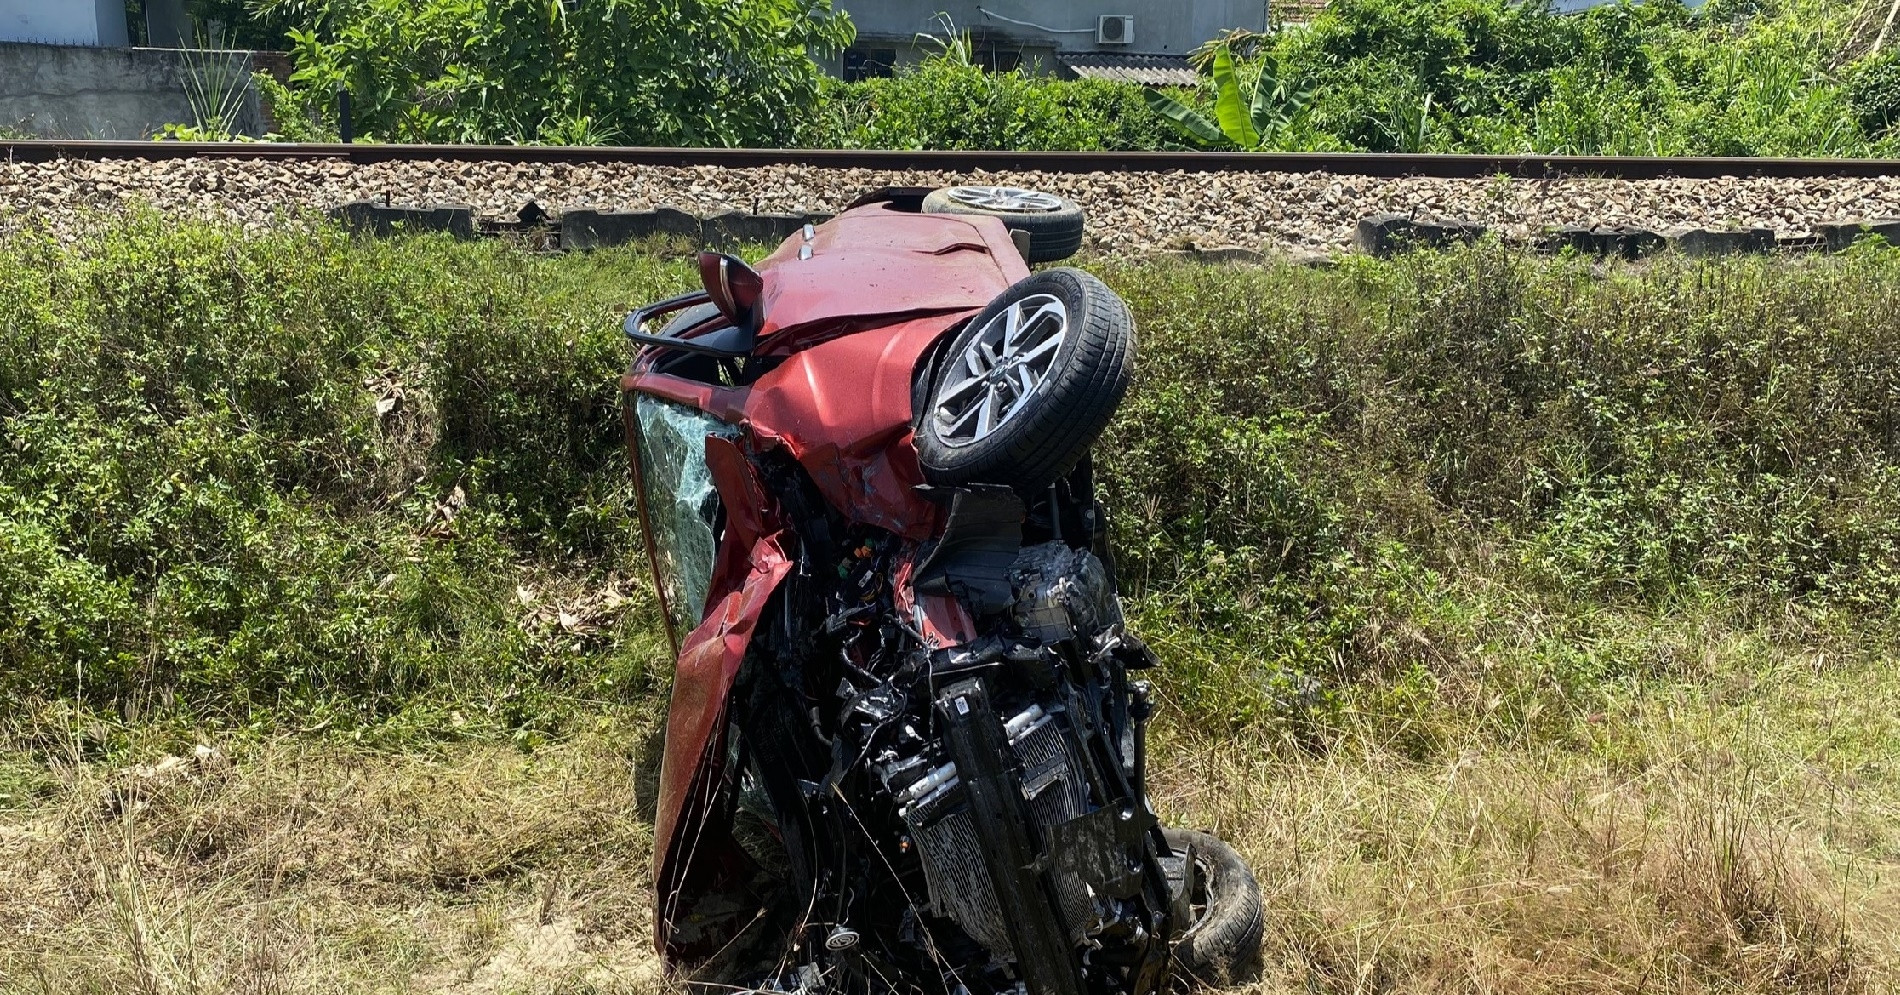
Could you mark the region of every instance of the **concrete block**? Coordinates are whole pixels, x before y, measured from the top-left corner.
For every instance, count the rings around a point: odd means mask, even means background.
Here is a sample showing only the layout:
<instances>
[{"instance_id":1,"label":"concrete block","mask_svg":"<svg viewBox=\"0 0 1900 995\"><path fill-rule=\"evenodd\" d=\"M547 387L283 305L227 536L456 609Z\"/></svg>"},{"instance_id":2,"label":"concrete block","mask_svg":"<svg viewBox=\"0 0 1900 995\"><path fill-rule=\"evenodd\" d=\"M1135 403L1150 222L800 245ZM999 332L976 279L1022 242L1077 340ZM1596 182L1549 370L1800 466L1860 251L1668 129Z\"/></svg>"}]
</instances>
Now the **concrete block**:
<instances>
[{"instance_id":1,"label":"concrete block","mask_svg":"<svg viewBox=\"0 0 1900 995\"><path fill-rule=\"evenodd\" d=\"M1612 235L1612 251L1628 260L1640 259L1662 249L1666 244L1664 237L1658 232L1645 229L1629 227L1615 227L1598 231Z\"/></svg>"},{"instance_id":2,"label":"concrete block","mask_svg":"<svg viewBox=\"0 0 1900 995\"><path fill-rule=\"evenodd\" d=\"M1361 251L1380 258L1419 248L1440 248L1455 244L1473 242L1485 234L1487 228L1474 222L1455 220L1425 220L1397 214L1381 214L1362 219L1357 226L1356 243Z\"/></svg>"},{"instance_id":3,"label":"concrete block","mask_svg":"<svg viewBox=\"0 0 1900 995\"><path fill-rule=\"evenodd\" d=\"M1212 264L1226 263L1237 264L1263 264L1266 259L1265 255L1258 251L1238 246L1197 247L1192 250L1196 259L1202 262Z\"/></svg>"},{"instance_id":4,"label":"concrete block","mask_svg":"<svg viewBox=\"0 0 1900 995\"><path fill-rule=\"evenodd\" d=\"M328 213L351 232L381 236L389 236L397 233L446 232L460 239L473 239L476 234L473 209L462 205L392 205L368 201L353 201L340 206Z\"/></svg>"},{"instance_id":5,"label":"concrete block","mask_svg":"<svg viewBox=\"0 0 1900 995\"><path fill-rule=\"evenodd\" d=\"M1900 245L1900 219L1883 219L1834 222L1817 225L1817 230L1822 238L1825 250L1831 252L1844 251L1856 241L1867 235L1878 235L1892 245Z\"/></svg>"},{"instance_id":6,"label":"concrete block","mask_svg":"<svg viewBox=\"0 0 1900 995\"><path fill-rule=\"evenodd\" d=\"M704 219L703 238L709 248L729 250L745 245L763 245L773 246L801 230L806 223L814 223L807 215L779 214L752 214L744 212L728 211Z\"/></svg>"},{"instance_id":7,"label":"concrete block","mask_svg":"<svg viewBox=\"0 0 1900 995\"><path fill-rule=\"evenodd\" d=\"M1311 269L1332 269L1338 266L1339 260L1333 253L1307 249L1287 249L1272 254L1269 258L1289 264Z\"/></svg>"},{"instance_id":8,"label":"concrete block","mask_svg":"<svg viewBox=\"0 0 1900 995\"><path fill-rule=\"evenodd\" d=\"M1556 253L1569 248L1581 253L1601 257L1614 256L1629 260L1639 259L1662 247L1666 242L1661 234L1644 229L1619 226L1564 226L1546 233L1537 245L1541 251Z\"/></svg>"},{"instance_id":9,"label":"concrete block","mask_svg":"<svg viewBox=\"0 0 1900 995\"><path fill-rule=\"evenodd\" d=\"M1536 244L1538 251L1553 254L1558 254L1569 248L1581 254L1599 255L1603 252L1592 228L1566 225L1546 231Z\"/></svg>"},{"instance_id":10,"label":"concrete block","mask_svg":"<svg viewBox=\"0 0 1900 995\"><path fill-rule=\"evenodd\" d=\"M1670 248L1690 257L1712 257L1730 255L1771 253L1776 248L1776 235L1771 229L1754 228L1740 230L1674 229L1664 234Z\"/></svg>"},{"instance_id":11,"label":"concrete block","mask_svg":"<svg viewBox=\"0 0 1900 995\"><path fill-rule=\"evenodd\" d=\"M562 247L571 250L585 250L606 247L646 238L665 236L682 238L697 246L704 241L704 225L699 217L674 208L662 206L653 210L632 212L584 210L566 211L560 218Z\"/></svg>"}]
</instances>

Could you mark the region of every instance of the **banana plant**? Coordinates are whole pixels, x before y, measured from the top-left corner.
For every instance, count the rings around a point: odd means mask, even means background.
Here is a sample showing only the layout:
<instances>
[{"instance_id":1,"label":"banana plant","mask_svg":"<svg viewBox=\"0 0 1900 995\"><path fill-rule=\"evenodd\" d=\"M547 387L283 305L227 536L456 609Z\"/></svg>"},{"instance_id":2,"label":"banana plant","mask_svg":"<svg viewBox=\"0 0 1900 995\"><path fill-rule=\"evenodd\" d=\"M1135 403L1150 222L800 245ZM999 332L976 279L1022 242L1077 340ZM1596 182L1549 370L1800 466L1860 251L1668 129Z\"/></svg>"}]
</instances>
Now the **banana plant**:
<instances>
[{"instance_id":1,"label":"banana plant","mask_svg":"<svg viewBox=\"0 0 1900 995\"><path fill-rule=\"evenodd\" d=\"M1311 88L1295 88L1280 78L1272 57L1264 57L1260 76L1250 94L1243 95L1231 46L1223 43L1215 49L1211 67L1217 94L1214 119L1151 87L1144 91L1149 107L1175 124L1188 137L1206 147L1231 143L1249 151L1274 147L1279 139L1304 118L1314 96Z\"/></svg>"}]
</instances>

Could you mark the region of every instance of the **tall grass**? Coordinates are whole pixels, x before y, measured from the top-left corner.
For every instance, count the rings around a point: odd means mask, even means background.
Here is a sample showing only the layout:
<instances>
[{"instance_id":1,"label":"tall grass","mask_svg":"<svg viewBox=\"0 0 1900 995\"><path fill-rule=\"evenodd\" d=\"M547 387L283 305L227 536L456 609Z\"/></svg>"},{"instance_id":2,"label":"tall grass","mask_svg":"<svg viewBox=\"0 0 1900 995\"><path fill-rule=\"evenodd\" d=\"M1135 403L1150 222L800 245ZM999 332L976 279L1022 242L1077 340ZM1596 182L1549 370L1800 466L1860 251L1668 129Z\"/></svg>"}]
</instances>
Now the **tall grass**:
<instances>
[{"instance_id":1,"label":"tall grass","mask_svg":"<svg viewBox=\"0 0 1900 995\"><path fill-rule=\"evenodd\" d=\"M1804 263L1663 261L1613 273L1488 247L1322 270L1115 263L1099 268L1135 307L1144 342L1137 388L1099 451L1133 610L1171 658L1170 692L1188 716L1218 724L1286 721L1315 734L1366 690L1429 701L1512 642L1556 703L1669 668L1641 653L1620 659L1575 652L1591 640L1643 644L1685 618L1865 651L1893 632L1900 568L1900 254L1882 249ZM256 233L148 217L108 221L73 245L14 232L0 263L0 674L16 724L63 727L73 706L111 728L147 714L235 725L556 732L575 702L643 695L666 669L642 584L612 379L625 358L614 316L684 284L685 267L639 251L549 260L427 239L361 243L331 231Z\"/></svg>"},{"instance_id":2,"label":"tall grass","mask_svg":"<svg viewBox=\"0 0 1900 995\"><path fill-rule=\"evenodd\" d=\"M610 639L602 627L642 604L625 562L632 535L611 374L622 354L609 328L612 309L677 287L684 267L632 253L618 258L611 289L586 278L585 267L536 264L503 250L418 241L364 244L332 231L251 235L209 225L145 217L110 221L70 246L33 233L10 234L0 260L0 518L0 680L20 721L69 703L126 721L157 712L235 724L282 719L300 727L374 724L422 707L412 718L435 727L445 718L422 703L452 702L480 724L530 733L559 714L558 696L619 695L643 686L654 642L635 628Z\"/></svg>"},{"instance_id":3,"label":"tall grass","mask_svg":"<svg viewBox=\"0 0 1900 995\"><path fill-rule=\"evenodd\" d=\"M1883 248L1803 261L1661 259L1609 269L1484 246L1323 269L1094 262L1135 309L1143 345L1136 387L1097 453L1135 623L1163 655L1153 780L1164 817L1228 836L1260 873L1268 907L1267 992L1860 993L1893 987L1900 913L1894 890L1895 605L1900 594L1900 252ZM0 240L0 838L0 992L660 991L644 907L657 717L668 661L639 572L614 395L624 308L683 287L689 269L647 248L550 259L434 238L360 242L315 224L257 232L173 219L105 216L71 243L22 230Z\"/></svg>"},{"instance_id":4,"label":"tall grass","mask_svg":"<svg viewBox=\"0 0 1900 995\"><path fill-rule=\"evenodd\" d=\"M1309 713L1315 695L1356 687L1363 677L1441 676L1480 663L1502 630L1542 619L1559 646L1592 637L1612 617L1640 632L1682 615L1799 634L1859 632L1867 647L1892 634L1900 582L1900 336L1885 316L1900 305L1900 270L1890 249L1809 264L1665 261L1607 275L1582 262L1542 261L1484 247L1381 264L1355 259L1333 272L1120 265L1106 270L1141 319L1145 350L1134 396L1103 447L1125 560L1146 616L1210 669L1193 673L1211 714ZM1570 689L1640 677L1646 666L1635 656L1625 661L1544 661Z\"/></svg>"}]
</instances>

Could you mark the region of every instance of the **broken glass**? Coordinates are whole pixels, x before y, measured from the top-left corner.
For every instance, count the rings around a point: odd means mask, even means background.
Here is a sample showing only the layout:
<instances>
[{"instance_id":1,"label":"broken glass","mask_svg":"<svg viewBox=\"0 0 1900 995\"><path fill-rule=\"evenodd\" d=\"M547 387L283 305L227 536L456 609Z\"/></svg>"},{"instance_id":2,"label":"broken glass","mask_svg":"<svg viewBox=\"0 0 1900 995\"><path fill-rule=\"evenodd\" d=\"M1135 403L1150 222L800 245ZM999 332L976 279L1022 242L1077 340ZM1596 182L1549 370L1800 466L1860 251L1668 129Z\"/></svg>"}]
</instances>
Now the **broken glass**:
<instances>
[{"instance_id":1,"label":"broken glass","mask_svg":"<svg viewBox=\"0 0 1900 995\"><path fill-rule=\"evenodd\" d=\"M693 409L645 395L635 395L641 469L648 520L657 551L660 579L673 619L682 633L697 627L703 617L714 559L720 504L705 458L705 443L708 436L735 437L738 429Z\"/></svg>"}]
</instances>

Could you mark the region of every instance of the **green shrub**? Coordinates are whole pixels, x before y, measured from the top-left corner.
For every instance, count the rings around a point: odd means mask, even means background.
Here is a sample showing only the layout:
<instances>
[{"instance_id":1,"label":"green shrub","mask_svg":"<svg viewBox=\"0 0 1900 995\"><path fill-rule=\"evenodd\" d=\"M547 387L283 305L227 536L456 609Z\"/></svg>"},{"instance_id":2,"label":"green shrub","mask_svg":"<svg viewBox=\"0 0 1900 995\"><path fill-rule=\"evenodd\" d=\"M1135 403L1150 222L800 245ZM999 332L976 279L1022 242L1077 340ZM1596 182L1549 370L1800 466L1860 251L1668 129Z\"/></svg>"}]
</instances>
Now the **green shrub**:
<instances>
[{"instance_id":1,"label":"green shrub","mask_svg":"<svg viewBox=\"0 0 1900 995\"><path fill-rule=\"evenodd\" d=\"M14 233L0 257L0 435L0 682L12 700L72 696L95 705L152 709L164 701L238 721L285 712L305 717L339 709L349 722L379 720L438 703L475 703L488 724L514 728L559 721L552 691L642 680L651 638L616 642L533 623L514 593L519 584L571 599L599 592L637 546L625 511L626 471L611 379L623 355L598 291L562 293L547 267L500 248L424 239L361 243L331 232L246 235L218 226L146 217L104 223L75 245ZM616 303L672 289L684 270L629 255L617 274Z\"/></svg>"},{"instance_id":2,"label":"green shrub","mask_svg":"<svg viewBox=\"0 0 1900 995\"><path fill-rule=\"evenodd\" d=\"M1864 61L1852 74L1848 94L1849 102L1860 125L1870 135L1884 134L1900 122L1900 48Z\"/></svg>"},{"instance_id":3,"label":"green shrub","mask_svg":"<svg viewBox=\"0 0 1900 995\"><path fill-rule=\"evenodd\" d=\"M1066 81L1019 71L995 73L950 58L934 58L901 69L891 77L828 85L825 115L805 143L822 147L910 149L1155 150L1178 145L1171 127L1148 107L1138 86L1099 80Z\"/></svg>"},{"instance_id":4,"label":"green shrub","mask_svg":"<svg viewBox=\"0 0 1900 995\"><path fill-rule=\"evenodd\" d=\"M1551 15L1541 4L1485 0L1435 0L1419 3L1396 0L1336 0L1306 30L1285 32L1277 45L1281 74L1315 90L1314 122L1355 148L1376 151L1419 150L1418 128L1403 125L1428 106L1438 132L1448 132L1433 145L1457 144L1461 123L1499 117L1536 104L1548 90L1550 72L1575 56L1575 21Z\"/></svg>"},{"instance_id":5,"label":"green shrub","mask_svg":"<svg viewBox=\"0 0 1900 995\"><path fill-rule=\"evenodd\" d=\"M1134 391L1096 452L1132 617L1166 660L1162 681L1172 705L1206 724L1275 720L1312 732L1345 710L1417 700L1436 680L1493 664L1500 638L1551 646L1513 693L1573 701L1667 663L1594 650L1605 617L1692 611L1716 624L1769 627L1818 618L1883 640L1900 619L1900 277L1900 252L1880 247L1813 261L1659 259L1605 276L1581 261L1535 259L1489 245L1324 270L1119 263L1098 267L1135 309L1143 348ZM620 312L685 285L688 269L637 250L542 259L430 237L358 242L323 228L250 234L216 224L108 217L70 244L16 229L0 242L0 561L0 723L65 700L100 716L159 713L199 722L532 735L559 728L574 704L648 695L668 662L643 582L616 406Z\"/></svg>"},{"instance_id":6,"label":"green shrub","mask_svg":"<svg viewBox=\"0 0 1900 995\"><path fill-rule=\"evenodd\" d=\"M620 0L563 5L531 0L403 2L391 0L193 0L228 21L239 6L250 14L233 22L240 37L289 36L297 68L289 85L258 78L287 136L306 140L335 136L334 87L351 88L359 133L395 140L787 146L912 149L1140 150L1179 149L1185 140L1129 84L1042 76L1045 66L992 75L971 64L968 39L948 30L941 53L888 79L843 83L823 78L810 58L848 44L853 29L825 0L687 4L675 12ZM1834 65L1858 9L1832 0L1713 0L1693 9L1675 0L1627 0L1561 16L1543 0L1335 0L1309 25L1251 37L1236 76L1247 92L1269 67L1284 99L1287 120L1260 147L1271 150L1680 155L1885 155L1900 145L1891 132L1900 98L1900 64L1891 53L1844 73ZM1214 88L1207 81L1171 94L1192 109L1211 111Z\"/></svg>"},{"instance_id":7,"label":"green shrub","mask_svg":"<svg viewBox=\"0 0 1900 995\"><path fill-rule=\"evenodd\" d=\"M1306 28L1282 29L1235 69L1239 92L1248 93L1270 68L1290 116L1259 144L1263 149L1658 155L1879 155L1886 146L1873 141L1887 126L1888 58L1873 61L1844 79L1829 67L1846 22L1839 9L1816 0L1782 0L1748 9L1711 3L1698 12L1667 0L1601 6L1577 15L1557 15L1541 4L1501 0L1338 0ZM1194 142L1136 99L1136 87L1099 81L1067 81L1015 73L993 75L945 54L889 78L828 87L821 123L805 136L808 144L900 148L1161 149ZM1211 82L1172 94L1187 107L1212 118L1215 95Z\"/></svg>"},{"instance_id":8,"label":"green shrub","mask_svg":"<svg viewBox=\"0 0 1900 995\"><path fill-rule=\"evenodd\" d=\"M1236 61L1232 45L1223 42L1213 47L1211 66L1214 88L1212 114L1206 112L1152 87L1143 92L1149 106L1176 127L1185 139L1203 147L1220 148L1333 151L1338 149L1331 136L1314 129L1308 117L1313 91L1290 85L1280 77L1275 60L1269 55L1258 57L1243 75ZM1252 78L1243 85L1242 75Z\"/></svg>"},{"instance_id":9,"label":"green shrub","mask_svg":"<svg viewBox=\"0 0 1900 995\"><path fill-rule=\"evenodd\" d=\"M823 0L749 0L743 3L691 0L660 6L628 0L597 0L576 4L529 0L263 0L253 5L261 20L297 25L289 33L296 68L287 86L264 82L278 120L292 139L333 137L337 128L333 91L340 86L350 89L357 135L404 142L531 142L705 146L786 144L815 109L822 75L810 55L840 49L854 37L849 20Z\"/></svg>"},{"instance_id":10,"label":"green shrub","mask_svg":"<svg viewBox=\"0 0 1900 995\"><path fill-rule=\"evenodd\" d=\"M1316 90L1315 123L1354 147L1368 150L1509 153L1760 155L1868 154L1875 151L1846 111L1846 94L1828 66L1846 22L1840 9L1814 0L1789 0L1742 13L1730 5L1709 4L1696 14L1673 1L1604 5L1576 15L1557 15L1541 4L1493 0L1427 0L1421 3L1345 0L1330 5L1308 31L1285 31L1275 44L1282 74Z\"/></svg>"},{"instance_id":11,"label":"green shrub","mask_svg":"<svg viewBox=\"0 0 1900 995\"><path fill-rule=\"evenodd\" d=\"M1656 613L1689 608L1743 626L1844 613L1867 631L1893 631L1900 589L1900 333L1885 316L1900 306L1900 254L1886 250L1804 266L1744 261L1699 264L1670 258L1604 280L1585 264L1531 259L1493 246L1384 262L1356 260L1334 272L1122 265L1105 273L1135 308L1144 346L1135 390L1100 451L1126 581L1139 593L1140 622L1181 663L1168 677L1171 693L1201 716L1325 715L1328 696L1442 669L1485 644L1492 611L1506 630L1516 617L1589 617L1609 606ZM1561 680L1624 680L1631 672L1598 662Z\"/></svg>"}]
</instances>

